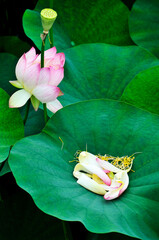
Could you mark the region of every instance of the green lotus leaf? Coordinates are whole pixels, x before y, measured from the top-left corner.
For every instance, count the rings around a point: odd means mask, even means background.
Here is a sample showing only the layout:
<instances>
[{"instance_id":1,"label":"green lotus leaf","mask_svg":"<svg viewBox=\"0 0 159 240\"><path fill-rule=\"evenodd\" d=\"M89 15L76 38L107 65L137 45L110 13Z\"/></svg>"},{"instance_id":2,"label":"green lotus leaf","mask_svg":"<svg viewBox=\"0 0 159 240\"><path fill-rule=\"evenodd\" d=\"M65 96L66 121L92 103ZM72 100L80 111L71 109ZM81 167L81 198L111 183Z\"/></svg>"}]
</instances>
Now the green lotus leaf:
<instances>
[{"instance_id":1,"label":"green lotus leaf","mask_svg":"<svg viewBox=\"0 0 159 240\"><path fill-rule=\"evenodd\" d=\"M129 103L137 107L139 107L149 111L153 113L159 114L159 66L156 66L141 72L137 75L135 77L128 85L125 89L122 95L121 100Z\"/></svg>"},{"instance_id":2,"label":"green lotus leaf","mask_svg":"<svg viewBox=\"0 0 159 240\"><path fill-rule=\"evenodd\" d=\"M140 47L134 46L122 47L99 43L100 44L86 44L78 46L65 50L66 61L65 66L65 76L63 80L60 85L60 87L64 94L63 96L59 97L59 99L64 106L68 105L68 104L90 99L101 98L119 99L128 83L141 71L148 68L159 64L158 59Z\"/></svg>"},{"instance_id":3,"label":"green lotus leaf","mask_svg":"<svg viewBox=\"0 0 159 240\"><path fill-rule=\"evenodd\" d=\"M38 11L31 10L27 9L24 14L23 17L23 26L25 33L35 44L40 50L41 48L42 42L40 36L40 35L43 31L41 23L40 14ZM60 51L64 49L69 48L72 46L71 43L71 41L67 35L63 30L59 24L55 22L54 25L54 43L57 49ZM45 49L51 48L50 47L49 39L47 38L46 37L45 45Z\"/></svg>"},{"instance_id":4,"label":"green lotus leaf","mask_svg":"<svg viewBox=\"0 0 159 240\"><path fill-rule=\"evenodd\" d=\"M159 8L159 1L157 0L150 0L152 1L146 0L136 0L136 1L133 6L130 16L129 24L130 34L133 40L136 44L141 46L147 49L152 52L152 53L158 57L159 57L159 30L158 32L159 26L159 14L158 16Z\"/></svg>"},{"instance_id":5,"label":"green lotus leaf","mask_svg":"<svg viewBox=\"0 0 159 240\"><path fill-rule=\"evenodd\" d=\"M1 163L0 164L0 177L10 172L11 172L8 162L8 160L5 161Z\"/></svg>"},{"instance_id":6,"label":"green lotus leaf","mask_svg":"<svg viewBox=\"0 0 159 240\"><path fill-rule=\"evenodd\" d=\"M8 104L9 100L9 96L4 90L0 89L0 162L3 162L8 156L10 149L11 146L15 144L15 142L19 140L24 137L24 127L22 119L18 110L9 108Z\"/></svg>"},{"instance_id":7,"label":"green lotus leaf","mask_svg":"<svg viewBox=\"0 0 159 240\"><path fill-rule=\"evenodd\" d=\"M14 87L8 82L11 80L16 80L15 71L15 67L17 63L18 59L17 57L11 54L7 53L0 53L0 84L0 88L4 89L9 95L10 95L15 92L15 87Z\"/></svg>"},{"instance_id":8,"label":"green lotus leaf","mask_svg":"<svg viewBox=\"0 0 159 240\"><path fill-rule=\"evenodd\" d=\"M22 41L22 40L15 36L1 36L0 39L0 52L5 52L10 53L18 57L20 57L22 54L30 49L30 45L27 43Z\"/></svg>"},{"instance_id":9,"label":"green lotus leaf","mask_svg":"<svg viewBox=\"0 0 159 240\"><path fill-rule=\"evenodd\" d=\"M119 0L111 0L111 2L108 0L98 0L98 4L95 0L82 0L78 1L60 0L55 0L53 7L57 12L58 16L53 27L54 35L54 43L58 50L62 51L60 50L76 45L83 43L87 43L102 42L119 45L134 45L129 35L128 24L128 19L129 11L127 7ZM39 13L42 9L50 6L50 0L39 0L36 7L34 11L26 10L23 17L23 27L26 34L36 45L40 50L41 46L40 32L41 34L42 32L41 22ZM46 42L46 48L49 48L49 41Z\"/></svg>"},{"instance_id":10,"label":"green lotus leaf","mask_svg":"<svg viewBox=\"0 0 159 240\"><path fill-rule=\"evenodd\" d=\"M158 167L159 149L158 151L159 139L159 118L158 116L136 108L124 103L111 100L91 100L78 103L67 106L57 112L48 122L41 134L26 138L20 141L13 147L9 160L9 164L16 180L18 185L30 194L39 208L46 213L61 219L65 220L82 222L89 231L96 233L100 233L117 232L141 239L147 240L151 239L156 240L159 238L159 231L156 223L159 219L158 213L159 209L159 187L158 180L159 176ZM103 197L95 194L78 185L72 174L76 162L71 162L77 150L86 150L86 145L88 151L94 154L109 154L117 156L131 155L136 152L142 152L136 156L133 166L134 172L129 172L130 181L130 185L124 194L118 199L111 201L105 201Z\"/></svg>"}]
</instances>

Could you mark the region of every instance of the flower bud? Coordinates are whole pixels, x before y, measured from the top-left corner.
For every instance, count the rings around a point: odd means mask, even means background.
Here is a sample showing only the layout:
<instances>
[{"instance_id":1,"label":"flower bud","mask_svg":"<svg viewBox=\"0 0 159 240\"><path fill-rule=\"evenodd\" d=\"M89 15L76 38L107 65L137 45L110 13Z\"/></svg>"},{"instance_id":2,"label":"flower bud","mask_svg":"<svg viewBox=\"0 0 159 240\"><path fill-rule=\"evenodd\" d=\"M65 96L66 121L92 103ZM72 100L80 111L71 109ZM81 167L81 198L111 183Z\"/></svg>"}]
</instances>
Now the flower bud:
<instances>
[{"instance_id":1,"label":"flower bud","mask_svg":"<svg viewBox=\"0 0 159 240\"><path fill-rule=\"evenodd\" d=\"M57 16L56 10L55 12L54 10L49 8L46 8L42 10L40 14L41 15L41 19L43 28L43 31L46 35L48 32L51 28Z\"/></svg>"}]
</instances>

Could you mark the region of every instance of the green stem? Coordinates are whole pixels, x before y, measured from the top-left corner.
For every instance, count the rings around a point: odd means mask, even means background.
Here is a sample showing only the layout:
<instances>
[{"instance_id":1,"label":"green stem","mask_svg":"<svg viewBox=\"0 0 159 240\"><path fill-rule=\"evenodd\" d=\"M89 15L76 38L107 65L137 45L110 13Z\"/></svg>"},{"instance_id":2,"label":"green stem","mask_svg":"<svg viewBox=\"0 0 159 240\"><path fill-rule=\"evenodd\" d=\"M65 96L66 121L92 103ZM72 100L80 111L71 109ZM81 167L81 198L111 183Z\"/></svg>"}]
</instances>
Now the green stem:
<instances>
[{"instance_id":1,"label":"green stem","mask_svg":"<svg viewBox=\"0 0 159 240\"><path fill-rule=\"evenodd\" d=\"M63 229L65 240L72 240L73 239L71 233L67 222L62 220L61 219L62 223Z\"/></svg>"},{"instance_id":2,"label":"green stem","mask_svg":"<svg viewBox=\"0 0 159 240\"><path fill-rule=\"evenodd\" d=\"M44 66L44 57L45 43L46 35L43 41L42 39L41 53L41 68L45 67ZM44 117L45 125L47 123L48 119L47 114L47 110L46 103L43 103Z\"/></svg>"},{"instance_id":3,"label":"green stem","mask_svg":"<svg viewBox=\"0 0 159 240\"><path fill-rule=\"evenodd\" d=\"M53 25L49 31L49 36L50 48L52 48L54 46L53 39Z\"/></svg>"},{"instance_id":4,"label":"green stem","mask_svg":"<svg viewBox=\"0 0 159 240\"><path fill-rule=\"evenodd\" d=\"M31 101L29 100L31 99L29 99L26 106L25 116L23 122L25 126L27 120L30 106Z\"/></svg>"},{"instance_id":5,"label":"green stem","mask_svg":"<svg viewBox=\"0 0 159 240\"><path fill-rule=\"evenodd\" d=\"M44 119L45 123L46 124L48 120L47 111L46 103L43 103Z\"/></svg>"},{"instance_id":6,"label":"green stem","mask_svg":"<svg viewBox=\"0 0 159 240\"><path fill-rule=\"evenodd\" d=\"M46 36L44 40L42 40L41 53L41 68L45 67L44 66L44 54L45 46L45 42Z\"/></svg>"}]
</instances>

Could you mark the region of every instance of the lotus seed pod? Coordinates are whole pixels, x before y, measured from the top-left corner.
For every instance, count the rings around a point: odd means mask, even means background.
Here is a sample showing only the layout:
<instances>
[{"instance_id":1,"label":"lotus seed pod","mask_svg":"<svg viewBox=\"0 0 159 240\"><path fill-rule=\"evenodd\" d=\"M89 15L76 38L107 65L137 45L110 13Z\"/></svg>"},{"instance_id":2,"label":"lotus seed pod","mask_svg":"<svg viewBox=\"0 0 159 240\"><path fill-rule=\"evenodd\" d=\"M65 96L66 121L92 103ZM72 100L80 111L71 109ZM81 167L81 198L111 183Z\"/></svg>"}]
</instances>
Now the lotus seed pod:
<instances>
[{"instance_id":1,"label":"lotus seed pod","mask_svg":"<svg viewBox=\"0 0 159 240\"><path fill-rule=\"evenodd\" d=\"M41 19L43 28L43 31L46 35L48 32L51 28L57 16L56 10L55 12L54 10L49 8L46 8L42 10L40 14L41 15Z\"/></svg>"}]
</instances>

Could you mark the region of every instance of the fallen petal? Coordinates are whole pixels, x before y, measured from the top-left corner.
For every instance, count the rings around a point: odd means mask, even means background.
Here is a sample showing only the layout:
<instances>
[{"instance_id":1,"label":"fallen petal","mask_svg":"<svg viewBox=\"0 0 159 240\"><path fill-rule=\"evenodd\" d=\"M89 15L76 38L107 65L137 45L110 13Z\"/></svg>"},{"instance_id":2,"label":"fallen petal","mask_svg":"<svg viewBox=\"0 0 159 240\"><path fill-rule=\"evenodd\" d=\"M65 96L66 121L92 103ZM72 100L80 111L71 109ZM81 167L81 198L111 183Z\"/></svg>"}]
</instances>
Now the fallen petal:
<instances>
[{"instance_id":1,"label":"fallen petal","mask_svg":"<svg viewBox=\"0 0 159 240\"><path fill-rule=\"evenodd\" d=\"M102 160L98 158L96 158L96 160L103 169L113 172L118 173L116 172L122 171L124 171L116 167L107 161Z\"/></svg>"},{"instance_id":2,"label":"fallen petal","mask_svg":"<svg viewBox=\"0 0 159 240\"><path fill-rule=\"evenodd\" d=\"M92 173L96 174L99 178L103 180L103 181L106 185L110 186L111 182L111 180L108 176L103 170L97 162L96 160L96 156L88 152L84 152L84 151L80 153L79 157L79 161L81 164L82 165Z\"/></svg>"},{"instance_id":3,"label":"fallen petal","mask_svg":"<svg viewBox=\"0 0 159 240\"><path fill-rule=\"evenodd\" d=\"M79 184L85 188L91 191L100 195L104 195L106 192L104 188L99 184L83 173L82 173L79 178L77 182Z\"/></svg>"}]
</instances>

